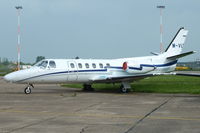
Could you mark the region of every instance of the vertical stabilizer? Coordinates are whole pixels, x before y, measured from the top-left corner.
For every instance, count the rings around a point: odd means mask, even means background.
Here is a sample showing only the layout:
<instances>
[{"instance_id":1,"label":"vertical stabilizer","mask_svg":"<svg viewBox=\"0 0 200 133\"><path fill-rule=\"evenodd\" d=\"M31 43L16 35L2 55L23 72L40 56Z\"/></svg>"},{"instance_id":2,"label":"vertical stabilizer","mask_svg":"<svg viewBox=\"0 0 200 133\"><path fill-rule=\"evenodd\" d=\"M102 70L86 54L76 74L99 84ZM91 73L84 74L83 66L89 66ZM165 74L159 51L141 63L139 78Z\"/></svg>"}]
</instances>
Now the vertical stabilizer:
<instances>
[{"instance_id":1,"label":"vertical stabilizer","mask_svg":"<svg viewBox=\"0 0 200 133\"><path fill-rule=\"evenodd\" d=\"M179 30L169 45L165 51L165 52L167 55L168 56L172 56L176 55L181 54L182 49L184 45L185 41L188 31L188 30L183 29L185 28L180 28Z\"/></svg>"}]
</instances>

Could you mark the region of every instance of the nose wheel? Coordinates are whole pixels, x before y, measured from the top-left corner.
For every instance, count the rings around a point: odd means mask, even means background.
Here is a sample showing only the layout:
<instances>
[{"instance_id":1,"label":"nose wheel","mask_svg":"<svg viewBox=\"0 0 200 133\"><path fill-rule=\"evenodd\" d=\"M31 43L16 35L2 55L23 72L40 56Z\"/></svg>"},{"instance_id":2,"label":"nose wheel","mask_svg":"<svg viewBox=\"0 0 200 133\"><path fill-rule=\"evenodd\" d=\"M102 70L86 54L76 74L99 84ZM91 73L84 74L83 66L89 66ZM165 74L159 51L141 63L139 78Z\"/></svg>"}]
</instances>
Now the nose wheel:
<instances>
[{"instance_id":1,"label":"nose wheel","mask_svg":"<svg viewBox=\"0 0 200 133\"><path fill-rule=\"evenodd\" d=\"M31 84L30 84L24 89L24 93L27 94L31 94L31 89L35 87Z\"/></svg>"},{"instance_id":2,"label":"nose wheel","mask_svg":"<svg viewBox=\"0 0 200 133\"><path fill-rule=\"evenodd\" d=\"M24 91L25 94L30 94L31 92L31 87L29 86L25 88Z\"/></svg>"}]
</instances>

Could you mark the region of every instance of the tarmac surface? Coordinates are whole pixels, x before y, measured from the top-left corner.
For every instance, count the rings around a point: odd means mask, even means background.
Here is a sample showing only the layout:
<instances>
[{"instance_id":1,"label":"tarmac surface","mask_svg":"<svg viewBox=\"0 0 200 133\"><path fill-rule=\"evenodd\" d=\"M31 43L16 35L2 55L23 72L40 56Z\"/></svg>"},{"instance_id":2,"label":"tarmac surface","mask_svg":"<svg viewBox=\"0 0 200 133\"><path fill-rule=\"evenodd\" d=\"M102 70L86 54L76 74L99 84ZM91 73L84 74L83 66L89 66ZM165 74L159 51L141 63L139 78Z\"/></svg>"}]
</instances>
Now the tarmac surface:
<instances>
[{"instance_id":1,"label":"tarmac surface","mask_svg":"<svg viewBox=\"0 0 200 133\"><path fill-rule=\"evenodd\" d=\"M79 89L67 88L60 87L59 85L35 85L35 89L32 90L32 94L27 95L23 93L25 85L12 84L4 82L1 76L0 79L0 133L56 133L54 132L61 133L200 133L200 95L176 94L162 94L138 93L120 94L116 92L84 92Z\"/></svg>"}]
</instances>

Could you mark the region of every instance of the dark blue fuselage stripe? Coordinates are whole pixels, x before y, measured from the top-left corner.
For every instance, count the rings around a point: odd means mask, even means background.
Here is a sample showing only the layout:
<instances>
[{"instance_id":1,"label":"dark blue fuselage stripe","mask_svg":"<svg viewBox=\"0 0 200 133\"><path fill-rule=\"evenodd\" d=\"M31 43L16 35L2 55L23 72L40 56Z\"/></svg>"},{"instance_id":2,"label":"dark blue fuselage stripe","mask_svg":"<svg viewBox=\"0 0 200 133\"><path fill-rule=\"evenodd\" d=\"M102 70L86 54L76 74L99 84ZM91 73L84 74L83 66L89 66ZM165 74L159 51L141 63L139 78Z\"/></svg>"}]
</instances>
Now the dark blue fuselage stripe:
<instances>
[{"instance_id":1,"label":"dark blue fuselage stripe","mask_svg":"<svg viewBox=\"0 0 200 133\"><path fill-rule=\"evenodd\" d=\"M141 64L139 68L135 67L128 67L131 69L142 70L144 66L145 67L164 67L173 65L177 63L177 61L172 61L174 62L167 63L165 64L155 65Z\"/></svg>"},{"instance_id":2,"label":"dark blue fuselage stripe","mask_svg":"<svg viewBox=\"0 0 200 133\"><path fill-rule=\"evenodd\" d=\"M44 74L36 76L30 77L22 80L16 81L18 82L25 81L23 80L28 80L34 78L45 76L52 75L54 75L66 73L71 73L75 72L73 73L84 72L104 72L108 70L106 69L97 69L95 70L81 70L67 71L57 72Z\"/></svg>"},{"instance_id":3,"label":"dark blue fuselage stripe","mask_svg":"<svg viewBox=\"0 0 200 133\"><path fill-rule=\"evenodd\" d=\"M36 76L30 77L22 80L16 81L19 82L27 80L34 78L45 76L52 75L54 75L66 73L69 73L76 72L74 73L78 72L76 73L83 72L105 72L108 70L106 69L98 69L94 70L81 70L67 71L57 72L44 74ZM139 68L135 67L129 67L129 69L142 70L144 66L145 67L162 67L169 66L173 65L177 63L177 60L169 63L156 65L142 64L141 63ZM122 69L122 67L118 67L111 66L109 67L106 68Z\"/></svg>"},{"instance_id":4,"label":"dark blue fuselage stripe","mask_svg":"<svg viewBox=\"0 0 200 133\"><path fill-rule=\"evenodd\" d=\"M145 67L164 67L173 65L177 63L177 60L169 63L156 65L142 64L140 64L140 67L129 67L129 69L142 70L144 66ZM122 69L122 67L117 67L111 66L113 67L109 67L109 68Z\"/></svg>"}]
</instances>

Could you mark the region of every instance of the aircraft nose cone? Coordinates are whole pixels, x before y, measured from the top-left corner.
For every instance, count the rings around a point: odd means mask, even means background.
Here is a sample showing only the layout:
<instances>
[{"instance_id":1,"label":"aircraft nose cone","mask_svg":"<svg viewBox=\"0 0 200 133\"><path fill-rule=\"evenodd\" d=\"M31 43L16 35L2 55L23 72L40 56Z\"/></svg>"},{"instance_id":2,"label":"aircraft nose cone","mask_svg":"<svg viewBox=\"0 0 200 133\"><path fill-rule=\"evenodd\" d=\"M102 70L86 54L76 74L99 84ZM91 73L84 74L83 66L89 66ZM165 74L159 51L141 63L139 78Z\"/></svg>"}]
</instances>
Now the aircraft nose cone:
<instances>
[{"instance_id":1,"label":"aircraft nose cone","mask_svg":"<svg viewBox=\"0 0 200 133\"><path fill-rule=\"evenodd\" d=\"M9 74L5 75L3 78L5 79L3 80L10 81L12 80L12 76Z\"/></svg>"},{"instance_id":2,"label":"aircraft nose cone","mask_svg":"<svg viewBox=\"0 0 200 133\"><path fill-rule=\"evenodd\" d=\"M8 82L14 82L15 78L15 74L13 73L9 73L11 74L8 74L3 77L5 81L6 80Z\"/></svg>"}]
</instances>

